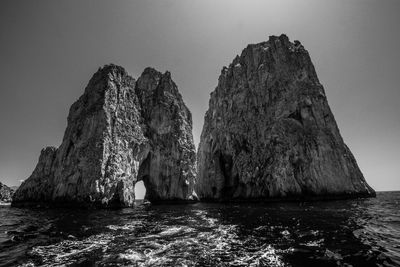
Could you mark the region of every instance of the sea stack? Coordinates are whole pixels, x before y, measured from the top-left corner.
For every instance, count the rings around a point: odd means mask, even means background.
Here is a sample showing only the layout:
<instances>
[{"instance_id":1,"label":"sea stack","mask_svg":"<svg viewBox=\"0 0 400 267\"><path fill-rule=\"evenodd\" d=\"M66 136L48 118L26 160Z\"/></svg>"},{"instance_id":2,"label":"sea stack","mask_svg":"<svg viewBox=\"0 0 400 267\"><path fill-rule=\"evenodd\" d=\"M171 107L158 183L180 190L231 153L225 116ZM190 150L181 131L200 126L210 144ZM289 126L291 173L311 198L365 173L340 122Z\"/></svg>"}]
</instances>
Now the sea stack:
<instances>
[{"instance_id":1,"label":"sea stack","mask_svg":"<svg viewBox=\"0 0 400 267\"><path fill-rule=\"evenodd\" d=\"M309 55L299 41L290 42L286 35L270 37L268 41L249 45L233 61L229 66L223 68L216 89L212 92L205 118L198 151L198 173L196 191L201 200L222 201L240 200L315 199L348 198L374 196L375 192L366 182L349 148L345 145L327 101L323 86L320 83Z\"/></svg>"},{"instance_id":2,"label":"sea stack","mask_svg":"<svg viewBox=\"0 0 400 267\"><path fill-rule=\"evenodd\" d=\"M167 201L189 201L197 199L194 192L195 166L195 148L193 143L191 114L184 103L176 85L172 80L169 71L163 74L151 68L146 68L137 82L122 67L110 64L99 69L92 77L83 94L70 108L67 127L62 143L59 148L49 147L42 150L37 166L31 176L19 187L14 196L12 206L31 205L109 207L128 207L133 205L135 199L134 188L137 181L143 180L146 190L146 199L152 202Z\"/></svg>"}]
</instances>

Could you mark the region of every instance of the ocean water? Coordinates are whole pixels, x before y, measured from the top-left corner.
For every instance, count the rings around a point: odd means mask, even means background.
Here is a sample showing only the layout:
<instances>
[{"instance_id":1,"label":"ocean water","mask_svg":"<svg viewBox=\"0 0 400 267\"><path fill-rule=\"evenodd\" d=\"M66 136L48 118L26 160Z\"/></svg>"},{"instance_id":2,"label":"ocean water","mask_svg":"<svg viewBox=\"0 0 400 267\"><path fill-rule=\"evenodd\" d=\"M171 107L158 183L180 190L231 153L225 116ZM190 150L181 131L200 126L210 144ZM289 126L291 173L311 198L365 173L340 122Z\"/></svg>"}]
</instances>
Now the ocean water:
<instances>
[{"instance_id":1,"label":"ocean water","mask_svg":"<svg viewBox=\"0 0 400 267\"><path fill-rule=\"evenodd\" d=\"M400 192L379 192L376 198L353 200L298 203L238 204L215 204L199 203L187 205L144 205L139 203L135 208L118 210L25 209L0 206L0 266L212 266L400 266Z\"/></svg>"}]
</instances>

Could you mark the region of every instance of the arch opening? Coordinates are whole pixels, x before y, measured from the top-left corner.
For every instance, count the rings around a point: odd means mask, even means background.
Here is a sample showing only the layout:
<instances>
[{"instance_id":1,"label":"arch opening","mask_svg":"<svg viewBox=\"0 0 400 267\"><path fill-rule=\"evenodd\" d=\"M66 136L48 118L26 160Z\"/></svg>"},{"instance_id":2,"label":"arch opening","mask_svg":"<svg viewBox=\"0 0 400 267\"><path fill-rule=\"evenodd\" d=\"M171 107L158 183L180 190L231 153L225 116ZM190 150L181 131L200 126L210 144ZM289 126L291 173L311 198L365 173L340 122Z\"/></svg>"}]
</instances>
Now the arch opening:
<instances>
[{"instance_id":1,"label":"arch opening","mask_svg":"<svg viewBox=\"0 0 400 267\"><path fill-rule=\"evenodd\" d=\"M138 200L144 200L144 199L146 195L146 188L144 184L143 180L136 182L135 187L135 201Z\"/></svg>"}]
</instances>

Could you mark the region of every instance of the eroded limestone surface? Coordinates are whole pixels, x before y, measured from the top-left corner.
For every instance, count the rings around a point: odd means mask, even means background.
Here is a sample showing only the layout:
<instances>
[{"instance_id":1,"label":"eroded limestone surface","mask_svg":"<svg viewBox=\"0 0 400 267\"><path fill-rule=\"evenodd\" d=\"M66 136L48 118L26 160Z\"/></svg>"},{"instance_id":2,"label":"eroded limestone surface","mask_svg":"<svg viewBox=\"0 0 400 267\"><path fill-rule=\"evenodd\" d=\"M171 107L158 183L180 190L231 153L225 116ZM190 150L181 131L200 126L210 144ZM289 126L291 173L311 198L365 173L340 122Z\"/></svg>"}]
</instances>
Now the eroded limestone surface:
<instances>
[{"instance_id":1,"label":"eroded limestone surface","mask_svg":"<svg viewBox=\"0 0 400 267\"><path fill-rule=\"evenodd\" d=\"M135 198L134 189L136 181L143 180L146 187L146 198L150 201L185 201L197 199L193 191L195 174L195 149L193 143L191 114L185 105L169 72L163 74L151 68L146 68L137 82L121 67L114 65L107 65L97 71L90 80L83 95L71 106L68 117L68 123L62 143L59 148L49 147L42 150L38 163L33 173L18 189L13 199L13 205L24 205L40 203L55 205L78 205L108 207L123 207L132 206Z\"/></svg>"},{"instance_id":2,"label":"eroded limestone surface","mask_svg":"<svg viewBox=\"0 0 400 267\"><path fill-rule=\"evenodd\" d=\"M287 36L283 35L277 37L272 35L267 42L249 45L233 61L229 66L223 68L216 89L212 92L198 150L198 173L196 191L200 198L214 200L293 198L321 197L326 198L364 196L371 196L376 193L366 182L351 152L344 143L327 101L323 87L320 83L309 55L299 41L290 42Z\"/></svg>"}]
</instances>

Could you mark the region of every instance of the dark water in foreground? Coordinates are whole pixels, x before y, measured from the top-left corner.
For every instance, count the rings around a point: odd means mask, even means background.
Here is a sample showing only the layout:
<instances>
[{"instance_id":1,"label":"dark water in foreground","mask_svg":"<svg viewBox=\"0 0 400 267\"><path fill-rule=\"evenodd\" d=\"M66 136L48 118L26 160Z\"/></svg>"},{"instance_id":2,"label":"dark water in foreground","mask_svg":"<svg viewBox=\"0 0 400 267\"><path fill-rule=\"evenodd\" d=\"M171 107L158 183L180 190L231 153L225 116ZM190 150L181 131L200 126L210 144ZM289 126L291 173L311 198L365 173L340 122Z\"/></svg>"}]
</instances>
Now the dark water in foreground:
<instances>
[{"instance_id":1,"label":"dark water in foreground","mask_svg":"<svg viewBox=\"0 0 400 267\"><path fill-rule=\"evenodd\" d=\"M34 210L14 208L7 206L0 207L0 265L51 266L63 265L84 266L274 266L400 266L400 192L378 193L377 198L373 199L302 203L238 204L207 204L148 206L140 205L133 209L92 211L59 209L47 210Z\"/></svg>"}]
</instances>

